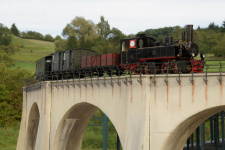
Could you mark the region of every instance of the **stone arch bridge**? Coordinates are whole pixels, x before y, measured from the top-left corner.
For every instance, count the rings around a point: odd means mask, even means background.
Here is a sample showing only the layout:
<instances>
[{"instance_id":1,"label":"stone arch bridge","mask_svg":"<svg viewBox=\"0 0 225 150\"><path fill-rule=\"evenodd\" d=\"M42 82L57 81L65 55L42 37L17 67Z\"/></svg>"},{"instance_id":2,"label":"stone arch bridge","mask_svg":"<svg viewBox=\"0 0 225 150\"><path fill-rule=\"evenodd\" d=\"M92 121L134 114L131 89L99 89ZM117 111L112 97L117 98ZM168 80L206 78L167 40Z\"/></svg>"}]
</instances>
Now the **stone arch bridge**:
<instances>
[{"instance_id":1,"label":"stone arch bridge","mask_svg":"<svg viewBox=\"0 0 225 150\"><path fill-rule=\"evenodd\" d=\"M205 120L214 114L225 109L225 94L224 78L225 74L217 73L210 73L206 74L192 74L170 75L154 75L110 77L94 79L78 79L58 81L47 81L24 88L23 95L23 107L22 118L17 147L17 150L80 150L82 146L82 138L89 121L97 109L101 109L108 117L112 122L119 136L122 146L124 150L181 150L188 138L197 127Z\"/></svg>"}]
</instances>

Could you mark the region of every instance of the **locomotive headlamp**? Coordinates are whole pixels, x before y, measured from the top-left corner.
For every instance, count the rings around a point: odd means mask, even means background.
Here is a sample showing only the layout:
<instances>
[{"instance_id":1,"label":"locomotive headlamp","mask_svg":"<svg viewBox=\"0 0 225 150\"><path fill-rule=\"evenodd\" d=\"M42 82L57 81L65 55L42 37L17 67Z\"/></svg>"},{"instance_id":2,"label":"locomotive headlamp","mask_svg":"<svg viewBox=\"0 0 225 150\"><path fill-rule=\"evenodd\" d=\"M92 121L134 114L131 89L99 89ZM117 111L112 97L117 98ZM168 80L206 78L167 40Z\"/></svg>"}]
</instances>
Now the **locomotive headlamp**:
<instances>
[{"instance_id":1,"label":"locomotive headlamp","mask_svg":"<svg viewBox=\"0 0 225 150\"><path fill-rule=\"evenodd\" d=\"M192 57L195 57L195 53L191 53Z\"/></svg>"},{"instance_id":2,"label":"locomotive headlamp","mask_svg":"<svg viewBox=\"0 0 225 150\"><path fill-rule=\"evenodd\" d=\"M135 42L136 44L136 40L130 40L130 44L129 48L135 48L136 46Z\"/></svg>"},{"instance_id":3,"label":"locomotive headlamp","mask_svg":"<svg viewBox=\"0 0 225 150\"><path fill-rule=\"evenodd\" d=\"M201 52L200 56L202 60L203 60L206 56L204 52Z\"/></svg>"}]
</instances>

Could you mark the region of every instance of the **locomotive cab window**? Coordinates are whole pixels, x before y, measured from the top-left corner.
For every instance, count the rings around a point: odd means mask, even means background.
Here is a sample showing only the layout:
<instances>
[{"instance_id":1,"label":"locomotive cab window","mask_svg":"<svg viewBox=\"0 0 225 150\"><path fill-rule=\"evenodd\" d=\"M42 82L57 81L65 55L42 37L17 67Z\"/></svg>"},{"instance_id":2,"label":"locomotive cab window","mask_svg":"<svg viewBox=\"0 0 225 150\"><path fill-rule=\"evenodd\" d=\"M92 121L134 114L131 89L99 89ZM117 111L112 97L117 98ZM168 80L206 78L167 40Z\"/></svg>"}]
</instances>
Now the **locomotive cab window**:
<instances>
[{"instance_id":1,"label":"locomotive cab window","mask_svg":"<svg viewBox=\"0 0 225 150\"><path fill-rule=\"evenodd\" d=\"M128 51L129 49L129 41L126 41L122 42L122 51Z\"/></svg>"}]
</instances>

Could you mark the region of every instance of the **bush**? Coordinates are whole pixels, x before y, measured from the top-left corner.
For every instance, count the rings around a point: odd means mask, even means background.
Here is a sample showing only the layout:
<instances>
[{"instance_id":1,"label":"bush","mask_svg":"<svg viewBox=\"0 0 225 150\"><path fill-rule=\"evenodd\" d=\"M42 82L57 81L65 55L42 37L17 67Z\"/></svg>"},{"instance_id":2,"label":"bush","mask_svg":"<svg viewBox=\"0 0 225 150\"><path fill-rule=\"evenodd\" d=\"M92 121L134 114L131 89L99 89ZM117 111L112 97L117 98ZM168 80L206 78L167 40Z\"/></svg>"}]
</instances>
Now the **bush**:
<instances>
[{"instance_id":1,"label":"bush","mask_svg":"<svg viewBox=\"0 0 225 150\"><path fill-rule=\"evenodd\" d=\"M215 45L212 49L213 54L217 57L225 57L225 35L220 39L222 40L218 40L216 43L216 47Z\"/></svg>"},{"instance_id":2,"label":"bush","mask_svg":"<svg viewBox=\"0 0 225 150\"><path fill-rule=\"evenodd\" d=\"M0 76L1 80L0 81L0 111L1 109L0 116L0 127L2 127L14 124L16 121L20 121L22 112L22 99L21 84L20 79L29 78L31 75L32 74L25 70L20 68L12 69L7 68L6 64L0 63L0 71L1 69Z\"/></svg>"}]
</instances>

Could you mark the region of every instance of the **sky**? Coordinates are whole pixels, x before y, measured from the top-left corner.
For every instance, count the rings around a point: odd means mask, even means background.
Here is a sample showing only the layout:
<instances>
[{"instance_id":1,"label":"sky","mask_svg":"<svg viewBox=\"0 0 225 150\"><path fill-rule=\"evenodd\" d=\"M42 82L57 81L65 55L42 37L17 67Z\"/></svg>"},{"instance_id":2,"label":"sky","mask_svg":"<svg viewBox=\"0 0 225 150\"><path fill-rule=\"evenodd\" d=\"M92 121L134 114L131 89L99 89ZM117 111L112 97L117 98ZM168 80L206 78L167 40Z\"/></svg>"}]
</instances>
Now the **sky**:
<instances>
[{"instance_id":1,"label":"sky","mask_svg":"<svg viewBox=\"0 0 225 150\"><path fill-rule=\"evenodd\" d=\"M88 20L92 20L96 25L100 20L100 16L104 16L105 20L108 20L111 28L114 27L119 29L125 34L135 34L140 31L143 31L147 29L153 29L178 25L183 27L187 24L193 24L194 28L201 27L207 27L212 22L220 26L225 19L225 0L0 0L0 22L9 28L14 22L20 31L34 31L39 32L44 35L51 34L52 36L61 35L63 28L77 16L82 16Z\"/></svg>"}]
</instances>

